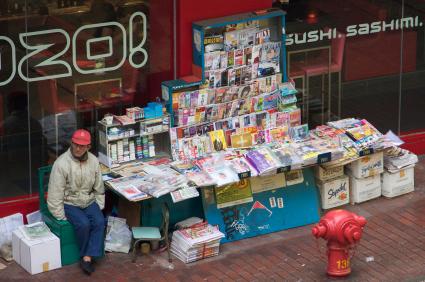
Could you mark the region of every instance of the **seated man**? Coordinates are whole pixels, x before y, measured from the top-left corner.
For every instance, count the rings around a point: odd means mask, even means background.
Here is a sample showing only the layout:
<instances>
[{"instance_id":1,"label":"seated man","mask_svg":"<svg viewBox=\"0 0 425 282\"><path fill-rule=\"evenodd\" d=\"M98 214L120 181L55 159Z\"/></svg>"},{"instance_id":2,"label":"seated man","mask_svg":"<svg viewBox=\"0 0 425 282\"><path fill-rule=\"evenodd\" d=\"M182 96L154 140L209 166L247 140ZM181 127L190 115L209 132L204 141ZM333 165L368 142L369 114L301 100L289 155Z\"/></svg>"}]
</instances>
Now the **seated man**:
<instances>
[{"instance_id":1,"label":"seated man","mask_svg":"<svg viewBox=\"0 0 425 282\"><path fill-rule=\"evenodd\" d=\"M89 152L91 141L91 137L89 132L80 128L74 132L71 141L71 147L56 160L53 166L49 181L47 202L49 210L56 219L61 220L67 220L73 225L79 246L81 259L80 265L84 272L89 275L94 272L93 257L100 257L103 253L103 245L105 224L103 215L101 211L104 207L105 198L101 172L98 160L94 155Z\"/></svg>"}]
</instances>

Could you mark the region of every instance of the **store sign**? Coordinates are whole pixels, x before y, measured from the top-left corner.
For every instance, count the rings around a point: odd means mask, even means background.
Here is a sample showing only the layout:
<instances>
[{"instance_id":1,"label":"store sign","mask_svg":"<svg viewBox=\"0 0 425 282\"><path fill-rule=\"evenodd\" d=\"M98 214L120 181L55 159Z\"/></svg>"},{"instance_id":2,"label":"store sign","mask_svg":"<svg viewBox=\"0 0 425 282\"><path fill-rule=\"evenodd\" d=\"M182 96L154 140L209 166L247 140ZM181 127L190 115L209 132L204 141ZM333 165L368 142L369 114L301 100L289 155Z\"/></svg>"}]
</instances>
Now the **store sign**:
<instances>
[{"instance_id":1,"label":"store sign","mask_svg":"<svg viewBox=\"0 0 425 282\"><path fill-rule=\"evenodd\" d=\"M30 82L68 77L73 75L73 69L79 73L84 74L91 74L117 70L123 65L127 57L127 51L129 63L135 68L141 68L146 64L148 57L147 51L144 47L147 35L147 22L146 15L141 12L135 12L130 16L128 34L124 27L121 23L115 21L95 24L91 24L82 26L75 31L72 37L64 29L54 29L32 32L20 33L19 38L20 44L27 50L27 54L18 63L16 59L16 47L14 42L9 38L5 36L0 36L0 45L5 43L10 46L12 66L11 72L7 78L0 82L0 86L6 85L15 77L16 73L25 81ZM115 28L122 38L122 53L119 61L116 65L92 69L83 69L78 66L77 61L77 41L80 43L82 32L98 28ZM52 35L62 37L65 43L64 48L56 53L33 66L33 68L51 66L63 66L66 70L60 73L38 77L28 77L26 73L27 65L32 58L56 44L48 43L45 44L37 42L37 45L32 45L27 42L39 41L47 35ZM86 39L85 46L88 60L104 60L114 55L118 55L114 49L113 40L112 36L104 36L97 38ZM92 49L93 43L104 42L108 47L106 52L102 54L93 54ZM142 26L141 31L142 40L138 43L134 43L134 36L133 31L139 21ZM60 58L71 48L72 52L72 68L70 63ZM144 59L139 63L135 61L135 55L141 53ZM6 69L1 65L4 60L0 51L0 73ZM127 44L127 36L128 38L128 47Z\"/></svg>"},{"instance_id":2,"label":"store sign","mask_svg":"<svg viewBox=\"0 0 425 282\"><path fill-rule=\"evenodd\" d=\"M349 37L361 35L365 35L388 31L405 29L408 28L422 27L423 23L419 21L419 17L417 16L415 17L406 17L399 19L394 19L388 22L384 21L378 21L370 23L366 23L350 25L346 27L345 33L346 37ZM339 36L335 27L326 31L322 30L312 30L307 32L301 33L288 34L286 38L286 46L297 44L301 44L315 42L323 40L330 40Z\"/></svg>"}]
</instances>

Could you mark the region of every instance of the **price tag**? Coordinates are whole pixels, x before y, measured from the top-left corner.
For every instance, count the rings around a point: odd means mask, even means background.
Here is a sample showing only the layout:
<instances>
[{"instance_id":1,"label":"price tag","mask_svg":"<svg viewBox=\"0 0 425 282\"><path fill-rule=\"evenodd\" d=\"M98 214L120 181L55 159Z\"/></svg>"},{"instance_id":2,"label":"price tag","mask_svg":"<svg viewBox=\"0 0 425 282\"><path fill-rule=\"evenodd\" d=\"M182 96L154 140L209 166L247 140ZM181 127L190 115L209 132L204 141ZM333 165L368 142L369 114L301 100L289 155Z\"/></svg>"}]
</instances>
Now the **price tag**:
<instances>
[{"instance_id":1,"label":"price tag","mask_svg":"<svg viewBox=\"0 0 425 282\"><path fill-rule=\"evenodd\" d=\"M318 155L317 159L317 163L320 164L322 164L330 161L331 159L331 153L329 152L327 153L325 153Z\"/></svg>"},{"instance_id":2,"label":"price tag","mask_svg":"<svg viewBox=\"0 0 425 282\"><path fill-rule=\"evenodd\" d=\"M372 148L368 148L370 149L365 149L359 152L359 156L361 157L373 154L374 153L374 149Z\"/></svg>"},{"instance_id":3,"label":"price tag","mask_svg":"<svg viewBox=\"0 0 425 282\"><path fill-rule=\"evenodd\" d=\"M291 166L287 166L283 167L279 167L277 170L277 173L281 173L290 171L291 170Z\"/></svg>"}]
</instances>

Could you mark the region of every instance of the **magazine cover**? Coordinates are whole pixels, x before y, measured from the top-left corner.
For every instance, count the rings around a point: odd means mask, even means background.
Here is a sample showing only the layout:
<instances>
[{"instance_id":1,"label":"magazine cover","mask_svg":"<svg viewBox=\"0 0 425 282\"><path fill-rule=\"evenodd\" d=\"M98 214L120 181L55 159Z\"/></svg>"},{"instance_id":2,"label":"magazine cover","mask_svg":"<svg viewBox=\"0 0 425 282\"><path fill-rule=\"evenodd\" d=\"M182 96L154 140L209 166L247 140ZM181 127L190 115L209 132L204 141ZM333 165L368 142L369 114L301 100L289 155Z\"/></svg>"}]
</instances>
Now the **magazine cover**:
<instances>
[{"instance_id":1,"label":"magazine cover","mask_svg":"<svg viewBox=\"0 0 425 282\"><path fill-rule=\"evenodd\" d=\"M180 97L182 93L180 92L174 92L172 95L172 107L173 111L174 111L178 110L180 103Z\"/></svg>"},{"instance_id":2,"label":"magazine cover","mask_svg":"<svg viewBox=\"0 0 425 282\"><path fill-rule=\"evenodd\" d=\"M270 30L268 27L257 32L255 36L255 45L263 44L270 41Z\"/></svg>"},{"instance_id":3,"label":"magazine cover","mask_svg":"<svg viewBox=\"0 0 425 282\"><path fill-rule=\"evenodd\" d=\"M225 51L221 51L220 54L220 68L222 69L226 69L228 66L228 53Z\"/></svg>"},{"instance_id":4,"label":"magazine cover","mask_svg":"<svg viewBox=\"0 0 425 282\"><path fill-rule=\"evenodd\" d=\"M241 48L245 48L251 46L253 46L255 42L255 37L258 30L257 28L247 28L239 31L238 35L239 35L238 43L238 47Z\"/></svg>"},{"instance_id":5,"label":"magazine cover","mask_svg":"<svg viewBox=\"0 0 425 282\"><path fill-rule=\"evenodd\" d=\"M203 89L199 90L197 105L200 106L204 106L208 104L208 91L206 89Z\"/></svg>"},{"instance_id":6,"label":"magazine cover","mask_svg":"<svg viewBox=\"0 0 425 282\"><path fill-rule=\"evenodd\" d=\"M215 70L210 72L210 86L213 86L211 87L216 88L221 87L221 85L222 71L218 70Z\"/></svg>"},{"instance_id":7,"label":"magazine cover","mask_svg":"<svg viewBox=\"0 0 425 282\"><path fill-rule=\"evenodd\" d=\"M238 98L240 99L244 99L250 96L251 96L251 85L244 85L246 86L242 86L237 88L238 90Z\"/></svg>"},{"instance_id":8,"label":"magazine cover","mask_svg":"<svg viewBox=\"0 0 425 282\"><path fill-rule=\"evenodd\" d=\"M234 66L241 66L243 65L244 51L243 49L236 49L234 53Z\"/></svg>"},{"instance_id":9,"label":"magazine cover","mask_svg":"<svg viewBox=\"0 0 425 282\"><path fill-rule=\"evenodd\" d=\"M301 125L301 110L298 108L297 108L293 110L289 113L290 115L290 126L293 127Z\"/></svg>"},{"instance_id":10,"label":"magazine cover","mask_svg":"<svg viewBox=\"0 0 425 282\"><path fill-rule=\"evenodd\" d=\"M278 91L275 91L275 92L268 94L264 95L263 104L263 110L269 110L277 107L277 104L279 95Z\"/></svg>"},{"instance_id":11,"label":"magazine cover","mask_svg":"<svg viewBox=\"0 0 425 282\"><path fill-rule=\"evenodd\" d=\"M267 42L269 43L265 43L262 45L260 61L261 63L272 62L276 62L278 63L280 59L280 56L281 42Z\"/></svg>"},{"instance_id":12,"label":"magazine cover","mask_svg":"<svg viewBox=\"0 0 425 282\"><path fill-rule=\"evenodd\" d=\"M229 88L230 87L218 87L220 88L216 88L215 93L215 103L217 104L221 103L226 102L225 99L226 98L225 96Z\"/></svg>"},{"instance_id":13,"label":"magazine cover","mask_svg":"<svg viewBox=\"0 0 425 282\"><path fill-rule=\"evenodd\" d=\"M233 67L234 65L234 50L231 50L227 52L227 59L228 59L227 63L227 67Z\"/></svg>"},{"instance_id":14,"label":"magazine cover","mask_svg":"<svg viewBox=\"0 0 425 282\"><path fill-rule=\"evenodd\" d=\"M269 124L269 116L268 112L261 112L263 113L259 113L255 114L255 126L260 129L265 129L270 127Z\"/></svg>"},{"instance_id":15,"label":"magazine cover","mask_svg":"<svg viewBox=\"0 0 425 282\"><path fill-rule=\"evenodd\" d=\"M222 70L224 69L220 70L221 76L221 86L228 86L228 69L226 69Z\"/></svg>"},{"instance_id":16,"label":"magazine cover","mask_svg":"<svg viewBox=\"0 0 425 282\"><path fill-rule=\"evenodd\" d=\"M245 154L246 159L254 166L260 175L263 174L267 173L274 170L278 167L276 164L277 163L273 158L271 152L266 148L260 148L260 149L249 151L249 152Z\"/></svg>"},{"instance_id":17,"label":"magazine cover","mask_svg":"<svg viewBox=\"0 0 425 282\"><path fill-rule=\"evenodd\" d=\"M239 42L239 31L236 30L234 31L225 32L224 35L224 47L225 51L229 51L238 48Z\"/></svg>"},{"instance_id":18,"label":"magazine cover","mask_svg":"<svg viewBox=\"0 0 425 282\"><path fill-rule=\"evenodd\" d=\"M180 92L179 99L179 108L183 108L186 107L185 100L186 93L184 92Z\"/></svg>"},{"instance_id":19,"label":"magazine cover","mask_svg":"<svg viewBox=\"0 0 425 282\"><path fill-rule=\"evenodd\" d=\"M198 106L198 99L199 93L198 91L195 91L191 92L191 97L190 102L191 100L190 107L192 107L193 108Z\"/></svg>"},{"instance_id":20,"label":"magazine cover","mask_svg":"<svg viewBox=\"0 0 425 282\"><path fill-rule=\"evenodd\" d=\"M184 103L184 107L182 108L188 108L190 107L191 99L191 93L192 93L191 91L187 91L186 93L185 91Z\"/></svg>"},{"instance_id":21,"label":"magazine cover","mask_svg":"<svg viewBox=\"0 0 425 282\"><path fill-rule=\"evenodd\" d=\"M292 127L289 130L289 137L294 141L301 141L306 139L309 138L309 133L308 124L303 124L303 125Z\"/></svg>"},{"instance_id":22,"label":"magazine cover","mask_svg":"<svg viewBox=\"0 0 425 282\"><path fill-rule=\"evenodd\" d=\"M235 70L236 69L232 68L228 70L228 85L230 86L234 86L235 84Z\"/></svg>"},{"instance_id":23,"label":"magazine cover","mask_svg":"<svg viewBox=\"0 0 425 282\"><path fill-rule=\"evenodd\" d=\"M213 35L211 36L205 36L204 39L204 43L205 53L213 52L216 51L220 51L224 50L224 39L223 35Z\"/></svg>"},{"instance_id":24,"label":"magazine cover","mask_svg":"<svg viewBox=\"0 0 425 282\"><path fill-rule=\"evenodd\" d=\"M209 132L210 140L214 151L221 151L227 148L227 145L225 141L225 138L223 130L217 130Z\"/></svg>"},{"instance_id":25,"label":"magazine cover","mask_svg":"<svg viewBox=\"0 0 425 282\"><path fill-rule=\"evenodd\" d=\"M211 121L215 121L218 120L218 105L216 104L217 105L213 105L212 108L211 117Z\"/></svg>"},{"instance_id":26,"label":"magazine cover","mask_svg":"<svg viewBox=\"0 0 425 282\"><path fill-rule=\"evenodd\" d=\"M215 95L215 89L207 89L208 95L208 100L207 105L211 104L215 104L216 103L215 100L216 102Z\"/></svg>"},{"instance_id":27,"label":"magazine cover","mask_svg":"<svg viewBox=\"0 0 425 282\"><path fill-rule=\"evenodd\" d=\"M242 77L243 79L243 74L245 67L238 67L240 68L235 68L235 82L234 84L238 86L241 85Z\"/></svg>"},{"instance_id":28,"label":"magazine cover","mask_svg":"<svg viewBox=\"0 0 425 282\"><path fill-rule=\"evenodd\" d=\"M237 131L234 129L228 129L230 130L225 130L225 138L226 142L229 147L232 147L231 138L231 136Z\"/></svg>"},{"instance_id":29,"label":"magazine cover","mask_svg":"<svg viewBox=\"0 0 425 282\"><path fill-rule=\"evenodd\" d=\"M224 118L227 107L226 104L220 104L219 103L218 108L217 120L223 119Z\"/></svg>"},{"instance_id":30,"label":"magazine cover","mask_svg":"<svg viewBox=\"0 0 425 282\"><path fill-rule=\"evenodd\" d=\"M252 60L252 47L248 47L244 49L244 55L243 64L246 65L251 65L253 63Z\"/></svg>"},{"instance_id":31,"label":"magazine cover","mask_svg":"<svg viewBox=\"0 0 425 282\"><path fill-rule=\"evenodd\" d=\"M284 126L274 128L269 131L270 132L271 140L274 141L282 141L286 140L286 139L288 135L288 127L284 125Z\"/></svg>"},{"instance_id":32,"label":"magazine cover","mask_svg":"<svg viewBox=\"0 0 425 282\"><path fill-rule=\"evenodd\" d=\"M252 145L252 140L251 133L243 133L239 134L233 134L231 137L231 143L233 148L242 148L251 147Z\"/></svg>"},{"instance_id":33,"label":"magazine cover","mask_svg":"<svg viewBox=\"0 0 425 282\"><path fill-rule=\"evenodd\" d=\"M272 140L270 130L266 129L267 130L260 130L255 133L252 134L253 144L259 145L262 144L267 144L271 142Z\"/></svg>"},{"instance_id":34,"label":"magazine cover","mask_svg":"<svg viewBox=\"0 0 425 282\"><path fill-rule=\"evenodd\" d=\"M204 57L205 61L204 63L205 71L214 70L216 70L220 68L220 51L213 51L215 52L205 53Z\"/></svg>"},{"instance_id":35,"label":"magazine cover","mask_svg":"<svg viewBox=\"0 0 425 282\"><path fill-rule=\"evenodd\" d=\"M256 45L252 47L251 63L254 64L259 64L260 60L260 56L262 48L262 45Z\"/></svg>"}]
</instances>

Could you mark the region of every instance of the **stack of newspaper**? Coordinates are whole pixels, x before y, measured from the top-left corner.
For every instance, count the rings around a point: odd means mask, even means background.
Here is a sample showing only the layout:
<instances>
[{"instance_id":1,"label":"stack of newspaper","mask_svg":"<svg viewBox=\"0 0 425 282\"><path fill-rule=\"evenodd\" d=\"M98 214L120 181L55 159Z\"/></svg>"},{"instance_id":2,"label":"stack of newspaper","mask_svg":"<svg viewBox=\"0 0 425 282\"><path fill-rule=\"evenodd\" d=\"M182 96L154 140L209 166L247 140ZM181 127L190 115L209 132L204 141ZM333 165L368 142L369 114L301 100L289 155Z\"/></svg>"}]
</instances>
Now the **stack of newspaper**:
<instances>
[{"instance_id":1,"label":"stack of newspaper","mask_svg":"<svg viewBox=\"0 0 425 282\"><path fill-rule=\"evenodd\" d=\"M219 231L218 227L215 227L206 223L201 223L201 224L185 229L174 231L171 244L171 252L183 262L188 263L198 260L218 255L219 251L220 240L224 237L223 233Z\"/></svg>"},{"instance_id":2,"label":"stack of newspaper","mask_svg":"<svg viewBox=\"0 0 425 282\"><path fill-rule=\"evenodd\" d=\"M385 151L384 158L384 165L386 169L390 172L396 172L402 169L415 165L418 161L418 156L413 153L407 150L397 147L393 147Z\"/></svg>"}]
</instances>

